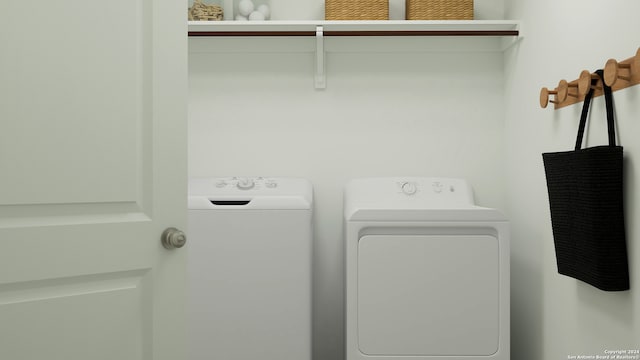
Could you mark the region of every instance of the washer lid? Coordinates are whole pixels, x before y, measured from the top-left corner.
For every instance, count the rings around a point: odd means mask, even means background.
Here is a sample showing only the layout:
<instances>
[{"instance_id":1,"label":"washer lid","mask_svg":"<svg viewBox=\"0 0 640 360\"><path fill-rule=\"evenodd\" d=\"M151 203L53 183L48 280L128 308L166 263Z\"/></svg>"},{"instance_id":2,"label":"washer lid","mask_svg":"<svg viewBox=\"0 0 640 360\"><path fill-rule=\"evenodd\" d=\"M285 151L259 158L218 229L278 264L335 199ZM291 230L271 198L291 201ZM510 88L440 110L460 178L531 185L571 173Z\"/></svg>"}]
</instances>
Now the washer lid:
<instances>
[{"instance_id":1,"label":"washer lid","mask_svg":"<svg viewBox=\"0 0 640 360\"><path fill-rule=\"evenodd\" d=\"M473 191L467 182L463 179L437 178L397 177L399 178L366 178L353 180L347 184L345 191L345 218L349 220L366 220L391 221L404 220L408 221L441 220L445 221L456 220L476 220L480 221L497 220L505 220L504 216L496 210L476 206L473 199Z\"/></svg>"},{"instance_id":2,"label":"washer lid","mask_svg":"<svg viewBox=\"0 0 640 360\"><path fill-rule=\"evenodd\" d=\"M213 178L195 178L189 179L188 198L188 208L194 210L233 210L256 209L311 209L313 197L312 185L308 180L296 178L260 177L217 177Z\"/></svg>"}]
</instances>

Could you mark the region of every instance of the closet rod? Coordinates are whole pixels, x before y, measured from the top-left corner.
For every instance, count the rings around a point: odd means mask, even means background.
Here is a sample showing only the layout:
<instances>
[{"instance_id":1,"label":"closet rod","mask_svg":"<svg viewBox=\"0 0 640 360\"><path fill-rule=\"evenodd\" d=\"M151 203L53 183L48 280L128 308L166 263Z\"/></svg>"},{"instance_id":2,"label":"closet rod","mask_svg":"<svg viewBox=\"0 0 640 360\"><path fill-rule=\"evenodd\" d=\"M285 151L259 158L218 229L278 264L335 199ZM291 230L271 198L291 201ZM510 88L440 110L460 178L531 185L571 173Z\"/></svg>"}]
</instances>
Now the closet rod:
<instances>
[{"instance_id":1,"label":"closet rod","mask_svg":"<svg viewBox=\"0 0 640 360\"><path fill-rule=\"evenodd\" d=\"M554 109L559 109L583 101L591 85L591 80L597 78L596 74L583 69L578 79L568 82L562 79L552 91L547 88L542 88L540 94L540 106L545 109L549 103L554 103ZM611 87L612 91L616 91L640 84L640 47L634 56L619 62L614 59L609 59L604 66L604 80L605 84ZM603 95L602 79L599 79L594 88L594 97ZM550 95L554 95L552 99Z\"/></svg>"},{"instance_id":2,"label":"closet rod","mask_svg":"<svg viewBox=\"0 0 640 360\"><path fill-rule=\"evenodd\" d=\"M519 36L519 30L371 30L369 31L365 30L343 31L333 30L335 31L324 31L324 36ZM315 31L189 31L187 36L194 37L229 37L238 36L242 37L259 36L289 36L293 37L300 36L316 36Z\"/></svg>"}]
</instances>

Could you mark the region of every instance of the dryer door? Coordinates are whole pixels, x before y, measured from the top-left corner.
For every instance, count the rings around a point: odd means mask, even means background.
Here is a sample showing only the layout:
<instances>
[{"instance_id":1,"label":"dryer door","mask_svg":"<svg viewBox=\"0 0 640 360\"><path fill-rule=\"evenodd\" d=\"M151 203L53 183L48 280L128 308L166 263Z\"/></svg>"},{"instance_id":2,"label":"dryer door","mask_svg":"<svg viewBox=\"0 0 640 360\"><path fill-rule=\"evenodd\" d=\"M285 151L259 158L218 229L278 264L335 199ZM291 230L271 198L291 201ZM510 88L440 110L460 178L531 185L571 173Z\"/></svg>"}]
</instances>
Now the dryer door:
<instances>
[{"instance_id":1,"label":"dryer door","mask_svg":"<svg viewBox=\"0 0 640 360\"><path fill-rule=\"evenodd\" d=\"M366 235L361 237L358 246L358 342L360 351L366 355L389 356L450 356L491 355L497 352L499 336L499 252L498 239L490 235Z\"/></svg>"}]
</instances>

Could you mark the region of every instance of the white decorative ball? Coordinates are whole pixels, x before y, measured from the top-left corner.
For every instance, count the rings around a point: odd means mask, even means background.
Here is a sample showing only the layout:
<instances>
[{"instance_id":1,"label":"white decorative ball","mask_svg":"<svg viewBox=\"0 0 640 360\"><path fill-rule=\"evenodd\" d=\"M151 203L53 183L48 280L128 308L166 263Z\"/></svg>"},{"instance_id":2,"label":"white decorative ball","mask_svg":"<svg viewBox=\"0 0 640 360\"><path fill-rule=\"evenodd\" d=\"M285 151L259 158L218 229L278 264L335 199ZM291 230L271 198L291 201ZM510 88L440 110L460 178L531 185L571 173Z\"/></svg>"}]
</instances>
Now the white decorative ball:
<instances>
[{"instance_id":1,"label":"white decorative ball","mask_svg":"<svg viewBox=\"0 0 640 360\"><path fill-rule=\"evenodd\" d=\"M253 11L249 16L249 20L252 21L260 21L265 20L265 16L261 12L257 11Z\"/></svg>"},{"instance_id":2,"label":"white decorative ball","mask_svg":"<svg viewBox=\"0 0 640 360\"><path fill-rule=\"evenodd\" d=\"M238 14L237 16L236 14L235 20L238 21L248 21L248 18L244 16Z\"/></svg>"},{"instance_id":3,"label":"white decorative ball","mask_svg":"<svg viewBox=\"0 0 640 360\"><path fill-rule=\"evenodd\" d=\"M253 2L250 0L241 0L238 4L238 10L240 14L241 15L246 17L250 15L254 10L255 7Z\"/></svg>"},{"instance_id":4,"label":"white decorative ball","mask_svg":"<svg viewBox=\"0 0 640 360\"><path fill-rule=\"evenodd\" d=\"M270 9L268 5L264 4L258 6L257 11L258 11L264 15L266 21L267 20L270 18Z\"/></svg>"}]
</instances>

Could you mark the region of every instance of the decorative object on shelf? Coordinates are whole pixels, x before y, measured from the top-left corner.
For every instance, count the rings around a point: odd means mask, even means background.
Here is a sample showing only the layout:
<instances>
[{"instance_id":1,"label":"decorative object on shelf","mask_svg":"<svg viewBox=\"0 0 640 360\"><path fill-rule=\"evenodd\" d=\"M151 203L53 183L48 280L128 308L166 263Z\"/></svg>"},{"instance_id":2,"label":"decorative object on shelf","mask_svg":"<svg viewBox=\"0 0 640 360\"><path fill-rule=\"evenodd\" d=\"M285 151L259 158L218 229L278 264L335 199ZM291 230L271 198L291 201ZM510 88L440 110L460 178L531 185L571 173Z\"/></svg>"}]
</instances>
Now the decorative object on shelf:
<instances>
[{"instance_id":1,"label":"decorative object on shelf","mask_svg":"<svg viewBox=\"0 0 640 360\"><path fill-rule=\"evenodd\" d=\"M257 12L261 13L264 17L266 21L267 20L270 19L271 13L270 7L266 4L262 4L257 7Z\"/></svg>"},{"instance_id":2,"label":"decorative object on shelf","mask_svg":"<svg viewBox=\"0 0 640 360\"><path fill-rule=\"evenodd\" d=\"M620 90L631 86L640 84L640 47L634 56L620 62L614 59L609 59L605 65L602 80L598 75L587 70L583 70L580 74L579 78L570 82L566 82L559 84L556 93L550 91L546 88L542 88L540 95L540 104L542 108L546 108L548 102L548 94L557 94L555 101L549 101L555 104L554 108L557 109L583 101L590 89L594 89L594 98L603 95L603 84L611 87L612 91ZM567 88L577 87L577 93L569 92ZM545 95L547 100L543 101Z\"/></svg>"},{"instance_id":3,"label":"decorative object on shelf","mask_svg":"<svg viewBox=\"0 0 640 360\"><path fill-rule=\"evenodd\" d=\"M405 4L406 20L472 20L474 17L474 5L473 0L405 0Z\"/></svg>"},{"instance_id":4,"label":"decorative object on shelf","mask_svg":"<svg viewBox=\"0 0 640 360\"><path fill-rule=\"evenodd\" d=\"M239 15L241 15L245 17L249 17L249 16L254 10L255 6L252 0L241 0L238 4L238 11Z\"/></svg>"},{"instance_id":5,"label":"decorative object on shelf","mask_svg":"<svg viewBox=\"0 0 640 360\"><path fill-rule=\"evenodd\" d=\"M223 9L220 5L216 4L212 4L208 5L201 0L194 0L193 4L188 10L188 20L193 21L219 21L223 20L224 13Z\"/></svg>"},{"instance_id":6,"label":"decorative object on shelf","mask_svg":"<svg viewBox=\"0 0 640 360\"><path fill-rule=\"evenodd\" d=\"M271 15L271 11L268 3L260 1L254 2L254 0L240 0L236 2L235 9L236 13L235 20L238 21L260 21L269 20Z\"/></svg>"},{"instance_id":7,"label":"decorative object on shelf","mask_svg":"<svg viewBox=\"0 0 640 360\"><path fill-rule=\"evenodd\" d=\"M389 0L325 0L325 20L389 20Z\"/></svg>"}]
</instances>

